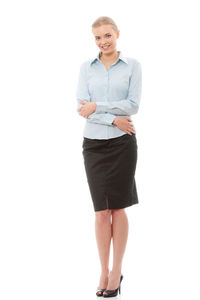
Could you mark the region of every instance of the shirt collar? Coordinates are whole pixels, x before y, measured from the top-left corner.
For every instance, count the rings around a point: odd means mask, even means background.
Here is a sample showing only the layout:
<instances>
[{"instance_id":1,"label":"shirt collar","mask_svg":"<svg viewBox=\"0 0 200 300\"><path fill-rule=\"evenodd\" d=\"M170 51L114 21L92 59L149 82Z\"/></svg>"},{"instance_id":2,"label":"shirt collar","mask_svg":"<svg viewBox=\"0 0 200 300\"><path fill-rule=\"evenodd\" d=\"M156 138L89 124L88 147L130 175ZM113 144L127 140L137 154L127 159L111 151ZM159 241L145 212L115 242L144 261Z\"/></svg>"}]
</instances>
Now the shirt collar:
<instances>
[{"instance_id":1,"label":"shirt collar","mask_svg":"<svg viewBox=\"0 0 200 300\"><path fill-rule=\"evenodd\" d=\"M121 60L128 64L128 60L127 59L122 53L122 51L117 51L119 54L118 60L116 62L119 60ZM91 60L90 64L91 64L97 60L101 61L100 60L99 57L101 52L98 52L97 56L93 59Z\"/></svg>"}]
</instances>

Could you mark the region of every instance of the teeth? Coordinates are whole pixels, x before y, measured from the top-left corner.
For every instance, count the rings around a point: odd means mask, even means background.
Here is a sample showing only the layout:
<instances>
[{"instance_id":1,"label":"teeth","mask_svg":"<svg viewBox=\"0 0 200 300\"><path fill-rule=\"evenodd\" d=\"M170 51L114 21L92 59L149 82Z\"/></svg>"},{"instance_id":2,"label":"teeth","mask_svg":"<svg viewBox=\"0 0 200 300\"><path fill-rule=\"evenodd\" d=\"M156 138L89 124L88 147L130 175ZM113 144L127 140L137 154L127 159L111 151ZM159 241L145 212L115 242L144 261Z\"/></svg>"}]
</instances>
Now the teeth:
<instances>
[{"instance_id":1,"label":"teeth","mask_svg":"<svg viewBox=\"0 0 200 300\"><path fill-rule=\"evenodd\" d=\"M104 46L102 48L106 49L110 46Z\"/></svg>"}]
</instances>

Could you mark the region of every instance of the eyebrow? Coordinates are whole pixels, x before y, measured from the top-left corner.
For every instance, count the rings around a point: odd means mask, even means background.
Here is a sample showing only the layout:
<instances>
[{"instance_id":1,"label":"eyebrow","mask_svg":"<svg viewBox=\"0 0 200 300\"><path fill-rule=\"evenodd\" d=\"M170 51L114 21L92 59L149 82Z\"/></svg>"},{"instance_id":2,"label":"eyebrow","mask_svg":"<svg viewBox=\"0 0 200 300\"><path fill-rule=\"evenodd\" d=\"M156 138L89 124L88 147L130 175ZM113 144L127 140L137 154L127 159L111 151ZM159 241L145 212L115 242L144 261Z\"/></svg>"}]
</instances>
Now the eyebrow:
<instances>
[{"instance_id":1,"label":"eyebrow","mask_svg":"<svg viewBox=\"0 0 200 300\"><path fill-rule=\"evenodd\" d=\"M107 33L104 35L110 34L112 33ZM98 37L100 36L96 36L94 37Z\"/></svg>"}]
</instances>

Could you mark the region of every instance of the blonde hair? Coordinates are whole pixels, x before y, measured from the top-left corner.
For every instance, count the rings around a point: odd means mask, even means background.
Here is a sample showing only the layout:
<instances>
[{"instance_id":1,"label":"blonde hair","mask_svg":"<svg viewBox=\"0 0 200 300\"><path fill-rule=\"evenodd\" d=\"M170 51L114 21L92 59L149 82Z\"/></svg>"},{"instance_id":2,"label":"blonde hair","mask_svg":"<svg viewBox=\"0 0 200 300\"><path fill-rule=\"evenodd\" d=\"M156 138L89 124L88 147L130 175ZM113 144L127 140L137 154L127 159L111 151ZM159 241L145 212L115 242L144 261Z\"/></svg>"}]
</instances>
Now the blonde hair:
<instances>
[{"instance_id":1,"label":"blonde hair","mask_svg":"<svg viewBox=\"0 0 200 300\"><path fill-rule=\"evenodd\" d=\"M92 28L96 28L102 25L106 25L110 24L112 26L113 30L117 32L118 30L118 28L116 24L112 18L106 16L102 16L98 18L93 22L92 27Z\"/></svg>"}]
</instances>

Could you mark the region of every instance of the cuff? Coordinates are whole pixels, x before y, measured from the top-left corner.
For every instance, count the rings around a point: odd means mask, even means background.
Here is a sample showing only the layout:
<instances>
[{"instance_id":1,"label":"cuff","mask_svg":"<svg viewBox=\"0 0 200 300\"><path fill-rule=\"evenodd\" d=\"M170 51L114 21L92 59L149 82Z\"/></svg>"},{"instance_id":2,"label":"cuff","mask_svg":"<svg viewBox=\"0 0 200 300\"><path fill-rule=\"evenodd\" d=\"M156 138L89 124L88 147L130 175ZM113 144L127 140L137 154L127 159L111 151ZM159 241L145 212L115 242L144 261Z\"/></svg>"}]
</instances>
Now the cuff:
<instances>
[{"instance_id":1,"label":"cuff","mask_svg":"<svg viewBox=\"0 0 200 300\"><path fill-rule=\"evenodd\" d=\"M107 119L110 124L111 125L116 126L113 124L112 123L116 117L117 116L107 113Z\"/></svg>"},{"instance_id":2,"label":"cuff","mask_svg":"<svg viewBox=\"0 0 200 300\"><path fill-rule=\"evenodd\" d=\"M106 102L96 102L96 111L94 112L99 113L104 113L105 112L105 108L104 110Z\"/></svg>"}]
</instances>

